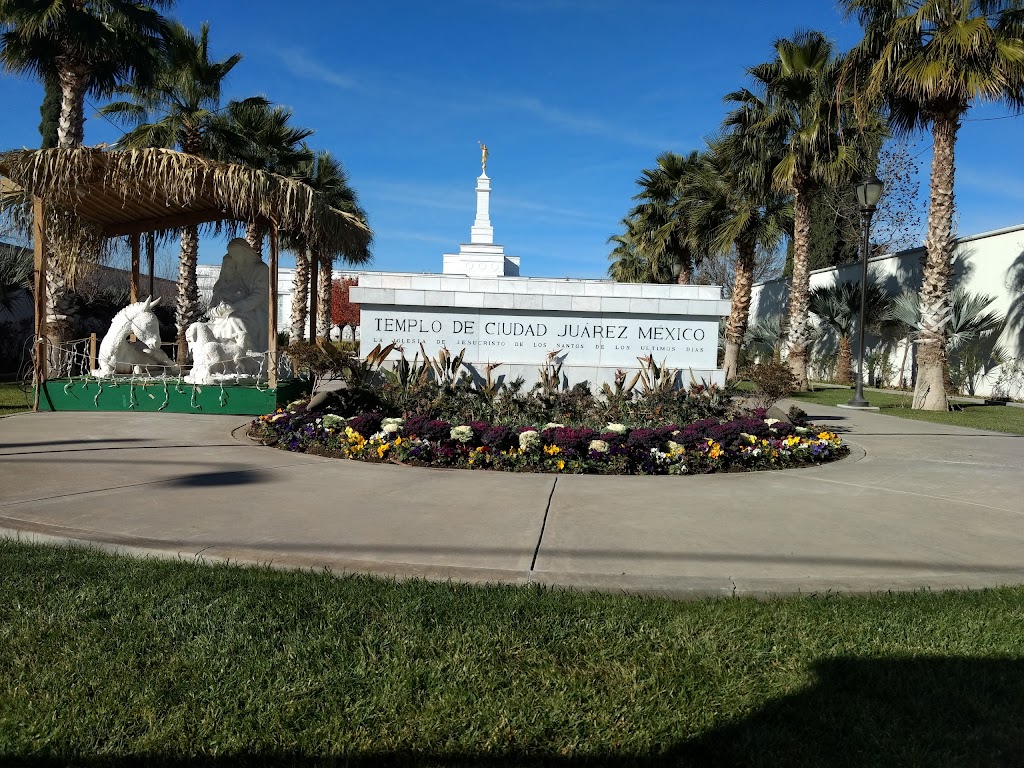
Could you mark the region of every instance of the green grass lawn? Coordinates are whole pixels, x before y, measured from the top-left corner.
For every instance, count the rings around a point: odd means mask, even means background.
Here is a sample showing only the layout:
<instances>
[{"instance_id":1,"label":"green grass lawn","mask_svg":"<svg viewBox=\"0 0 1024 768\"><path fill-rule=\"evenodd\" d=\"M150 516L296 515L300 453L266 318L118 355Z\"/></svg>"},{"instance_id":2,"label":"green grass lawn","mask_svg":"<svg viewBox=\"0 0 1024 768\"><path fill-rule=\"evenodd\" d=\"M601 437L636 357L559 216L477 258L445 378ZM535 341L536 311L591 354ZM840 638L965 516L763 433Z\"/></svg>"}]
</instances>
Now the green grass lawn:
<instances>
[{"instance_id":1,"label":"green grass lawn","mask_svg":"<svg viewBox=\"0 0 1024 768\"><path fill-rule=\"evenodd\" d=\"M966 403L958 404L963 410L944 412L914 410L910 408L912 401L912 392L900 394L867 389L864 396L872 406L880 407L882 414L946 424L1019 434L1024 434L1024 408L1009 406L990 406ZM832 406L848 402L853 395L853 389L833 387L820 387L815 392L795 393L792 398L801 401Z\"/></svg>"},{"instance_id":2,"label":"green grass lawn","mask_svg":"<svg viewBox=\"0 0 1024 768\"><path fill-rule=\"evenodd\" d=\"M25 390L20 383L10 382L0 382L0 416L11 414L31 409L32 397L31 390Z\"/></svg>"},{"instance_id":3,"label":"green grass lawn","mask_svg":"<svg viewBox=\"0 0 1024 768\"><path fill-rule=\"evenodd\" d=\"M617 595L584 594L533 587L476 587L273 570L120 558L79 550L0 543L0 764L36 766L96 765L516 765L1013 766L1024 764L1024 587L966 593L920 593L862 597L827 595L765 601L726 599L682 602Z\"/></svg>"}]
</instances>

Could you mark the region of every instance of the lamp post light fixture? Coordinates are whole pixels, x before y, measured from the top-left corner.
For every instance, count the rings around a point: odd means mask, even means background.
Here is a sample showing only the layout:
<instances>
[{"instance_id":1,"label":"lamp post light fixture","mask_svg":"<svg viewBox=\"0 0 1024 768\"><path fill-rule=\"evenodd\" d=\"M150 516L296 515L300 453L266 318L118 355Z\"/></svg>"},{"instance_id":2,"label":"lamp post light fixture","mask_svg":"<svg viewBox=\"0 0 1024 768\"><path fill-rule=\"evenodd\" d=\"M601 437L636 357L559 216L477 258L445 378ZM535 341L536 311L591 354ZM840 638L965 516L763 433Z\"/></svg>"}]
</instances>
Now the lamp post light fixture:
<instances>
[{"instance_id":1,"label":"lamp post light fixture","mask_svg":"<svg viewBox=\"0 0 1024 768\"><path fill-rule=\"evenodd\" d=\"M870 404L864 398L863 393L865 313L867 275L867 266L869 255L869 237L871 220L884 189L884 183L873 174L856 184L857 198L860 206L862 235L861 249L862 263L861 296L858 335L858 364L855 395L846 405L855 408L869 408Z\"/></svg>"}]
</instances>

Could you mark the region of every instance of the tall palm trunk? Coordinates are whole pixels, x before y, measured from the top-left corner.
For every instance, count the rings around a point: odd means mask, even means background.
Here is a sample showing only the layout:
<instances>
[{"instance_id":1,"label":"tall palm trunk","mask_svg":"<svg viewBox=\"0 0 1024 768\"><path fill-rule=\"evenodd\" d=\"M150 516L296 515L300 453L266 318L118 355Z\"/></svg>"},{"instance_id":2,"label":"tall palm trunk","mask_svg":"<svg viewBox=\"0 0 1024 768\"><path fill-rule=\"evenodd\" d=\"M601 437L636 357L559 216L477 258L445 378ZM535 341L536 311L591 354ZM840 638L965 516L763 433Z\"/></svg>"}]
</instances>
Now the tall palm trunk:
<instances>
[{"instance_id":1,"label":"tall palm trunk","mask_svg":"<svg viewBox=\"0 0 1024 768\"><path fill-rule=\"evenodd\" d=\"M299 253L296 257L296 266L293 281L293 289L290 322L290 343L305 340L308 309L310 267L308 253Z\"/></svg>"},{"instance_id":2,"label":"tall palm trunk","mask_svg":"<svg viewBox=\"0 0 1024 768\"><path fill-rule=\"evenodd\" d=\"M849 384L853 381L852 366L852 350L850 337L846 335L840 335L838 341L838 356L836 372L836 382L842 384Z\"/></svg>"},{"instance_id":3,"label":"tall palm trunk","mask_svg":"<svg viewBox=\"0 0 1024 768\"><path fill-rule=\"evenodd\" d=\"M318 299L318 309L317 338L330 342L330 332L332 324L331 311L333 260L333 256L322 256L318 261L319 274L318 287L319 294Z\"/></svg>"},{"instance_id":4,"label":"tall palm trunk","mask_svg":"<svg viewBox=\"0 0 1024 768\"><path fill-rule=\"evenodd\" d=\"M264 226L249 222L246 226L246 231L245 238L248 243L256 252L262 256L262 247L265 231Z\"/></svg>"},{"instance_id":5,"label":"tall palm trunk","mask_svg":"<svg viewBox=\"0 0 1024 768\"><path fill-rule=\"evenodd\" d=\"M913 405L915 409L944 411L948 409L946 386L946 330L949 319L952 245L952 218L954 210L954 152L957 133L959 127L958 112L935 117L933 124L933 155L931 173L926 258L920 296L920 330L918 335L917 372Z\"/></svg>"},{"instance_id":6,"label":"tall palm trunk","mask_svg":"<svg viewBox=\"0 0 1024 768\"><path fill-rule=\"evenodd\" d=\"M756 247L754 242L737 242L737 255L730 313L726 327L726 342L724 362L726 381L735 379L738 374L738 355L748 326Z\"/></svg>"},{"instance_id":7,"label":"tall palm trunk","mask_svg":"<svg viewBox=\"0 0 1024 768\"><path fill-rule=\"evenodd\" d=\"M65 148L81 146L84 141L84 99L88 75L78 67L58 62L58 74L61 90L61 110L58 126L58 147Z\"/></svg>"},{"instance_id":8,"label":"tall palm trunk","mask_svg":"<svg viewBox=\"0 0 1024 768\"><path fill-rule=\"evenodd\" d=\"M182 229L176 314L177 334L177 361L179 365L185 364L188 356L186 333L188 327L198 319L198 294L196 269L198 257L199 238L197 226L189 226Z\"/></svg>"},{"instance_id":9,"label":"tall palm trunk","mask_svg":"<svg viewBox=\"0 0 1024 768\"><path fill-rule=\"evenodd\" d=\"M677 284L682 285L687 285L691 284L693 276L693 260L689 253L686 253L681 256L681 268L677 280Z\"/></svg>"},{"instance_id":10,"label":"tall palm trunk","mask_svg":"<svg viewBox=\"0 0 1024 768\"><path fill-rule=\"evenodd\" d=\"M810 339L807 326L809 307L809 255L811 232L811 210L808 178L806 174L797 171L794 178L794 201L793 269L789 297L789 340L787 361L798 385L798 391L808 391L807 361Z\"/></svg>"},{"instance_id":11,"label":"tall palm trunk","mask_svg":"<svg viewBox=\"0 0 1024 768\"><path fill-rule=\"evenodd\" d=\"M67 370L69 358L62 346L64 342L72 337L74 307L69 294L68 282L55 260L51 256L46 273L45 298L45 305L47 357L49 376L58 376L73 375L72 371Z\"/></svg>"},{"instance_id":12,"label":"tall palm trunk","mask_svg":"<svg viewBox=\"0 0 1024 768\"><path fill-rule=\"evenodd\" d=\"M65 340L71 337L74 320L74 308L69 297L69 277L51 251L48 255L48 268L46 274L45 311L47 320L46 333L48 348L48 363L51 373L58 375L70 374L65 368L65 361L62 346ZM87 80L86 75L79 68L64 62L58 62L58 80L61 96L60 114L57 124L58 147L71 148L82 146L84 134L84 98Z\"/></svg>"}]
</instances>

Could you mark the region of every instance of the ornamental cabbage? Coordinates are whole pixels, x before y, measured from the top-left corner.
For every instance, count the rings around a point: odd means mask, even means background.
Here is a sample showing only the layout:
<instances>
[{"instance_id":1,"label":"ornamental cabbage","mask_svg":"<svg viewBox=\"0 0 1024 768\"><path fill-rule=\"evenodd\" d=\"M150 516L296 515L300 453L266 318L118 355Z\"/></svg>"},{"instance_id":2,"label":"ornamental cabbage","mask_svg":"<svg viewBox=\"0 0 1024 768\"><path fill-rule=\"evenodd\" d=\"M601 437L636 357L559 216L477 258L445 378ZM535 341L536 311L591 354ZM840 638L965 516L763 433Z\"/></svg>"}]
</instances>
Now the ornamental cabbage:
<instances>
[{"instance_id":1,"label":"ornamental cabbage","mask_svg":"<svg viewBox=\"0 0 1024 768\"><path fill-rule=\"evenodd\" d=\"M526 451L532 450L538 448L542 442L539 434L536 430L529 430L519 434L519 445L521 450Z\"/></svg>"}]
</instances>

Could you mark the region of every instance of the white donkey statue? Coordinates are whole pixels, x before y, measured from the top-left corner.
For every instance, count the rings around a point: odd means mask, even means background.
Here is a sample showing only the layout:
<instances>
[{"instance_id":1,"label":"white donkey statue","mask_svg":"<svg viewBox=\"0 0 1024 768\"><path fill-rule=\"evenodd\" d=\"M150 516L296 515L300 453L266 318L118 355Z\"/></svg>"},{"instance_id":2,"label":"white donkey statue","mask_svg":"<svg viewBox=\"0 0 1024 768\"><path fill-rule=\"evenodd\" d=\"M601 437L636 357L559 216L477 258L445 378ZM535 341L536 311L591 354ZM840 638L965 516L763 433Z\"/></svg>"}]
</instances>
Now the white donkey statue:
<instances>
[{"instance_id":1,"label":"white donkey statue","mask_svg":"<svg viewBox=\"0 0 1024 768\"><path fill-rule=\"evenodd\" d=\"M143 301L130 304L115 315L109 330L102 340L98 353L97 368L92 371L93 377L106 378L119 373L168 374L177 375L179 368L160 348L161 343L159 321L152 308L159 303L159 299L148 298ZM135 335L136 341L130 341L129 335Z\"/></svg>"}]
</instances>

